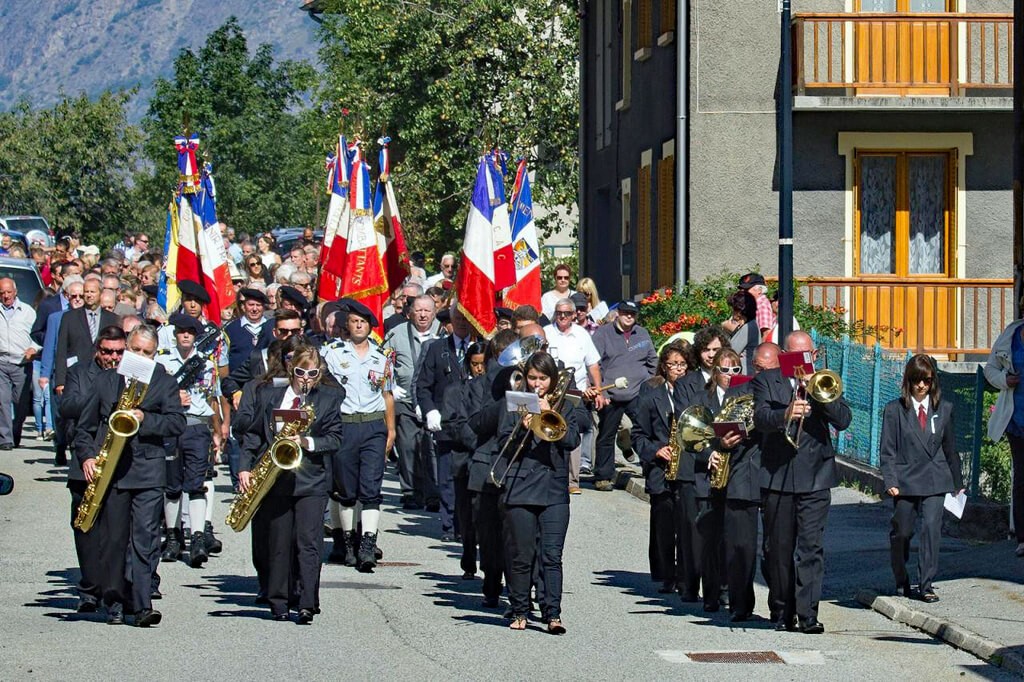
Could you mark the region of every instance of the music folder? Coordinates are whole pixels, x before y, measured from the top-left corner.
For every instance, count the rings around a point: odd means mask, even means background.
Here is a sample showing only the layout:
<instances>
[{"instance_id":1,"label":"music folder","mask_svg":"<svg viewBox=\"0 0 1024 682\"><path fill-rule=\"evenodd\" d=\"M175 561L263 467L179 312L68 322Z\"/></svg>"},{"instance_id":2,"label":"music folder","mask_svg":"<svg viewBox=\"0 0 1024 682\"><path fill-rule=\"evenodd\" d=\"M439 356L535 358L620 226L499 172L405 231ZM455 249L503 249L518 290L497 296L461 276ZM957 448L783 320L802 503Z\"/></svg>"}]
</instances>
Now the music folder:
<instances>
[{"instance_id":1,"label":"music folder","mask_svg":"<svg viewBox=\"0 0 1024 682\"><path fill-rule=\"evenodd\" d=\"M711 425L717 438L722 439L733 433L739 433L743 438L747 437L746 425L742 422L715 422Z\"/></svg>"},{"instance_id":2,"label":"music folder","mask_svg":"<svg viewBox=\"0 0 1024 682\"><path fill-rule=\"evenodd\" d=\"M814 373L813 354L808 351L798 351L794 352L786 352L778 354L781 372L783 376L789 378L809 376Z\"/></svg>"},{"instance_id":3,"label":"music folder","mask_svg":"<svg viewBox=\"0 0 1024 682\"><path fill-rule=\"evenodd\" d=\"M539 414L541 411L539 397L536 393L530 392L525 392L509 391L505 393L506 401L507 411L512 412L518 412L520 411L531 414Z\"/></svg>"}]
</instances>

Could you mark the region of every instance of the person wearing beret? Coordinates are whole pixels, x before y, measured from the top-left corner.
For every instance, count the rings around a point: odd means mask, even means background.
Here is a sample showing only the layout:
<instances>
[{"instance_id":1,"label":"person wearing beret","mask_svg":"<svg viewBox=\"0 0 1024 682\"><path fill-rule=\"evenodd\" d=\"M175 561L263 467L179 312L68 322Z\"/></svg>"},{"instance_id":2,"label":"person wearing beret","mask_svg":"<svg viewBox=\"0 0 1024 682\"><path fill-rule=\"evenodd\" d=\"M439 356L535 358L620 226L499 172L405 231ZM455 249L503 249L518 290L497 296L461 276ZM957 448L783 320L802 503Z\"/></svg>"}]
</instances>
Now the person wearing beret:
<instances>
[{"instance_id":1,"label":"person wearing beret","mask_svg":"<svg viewBox=\"0 0 1024 682\"><path fill-rule=\"evenodd\" d=\"M513 328L513 310L506 307L496 307L495 312L497 324L496 330L499 331Z\"/></svg>"},{"instance_id":2,"label":"person wearing beret","mask_svg":"<svg viewBox=\"0 0 1024 682\"><path fill-rule=\"evenodd\" d=\"M391 357L381 347L370 341L370 332L379 325L377 318L369 308L357 301L350 301L346 304L348 341L337 340L321 349L327 368L346 391L341 405L342 445L332 458L333 478L332 496L337 503L331 505L333 548L329 560L356 567L360 572L372 572L377 562L376 553L385 460L395 441L395 414ZM356 531L355 506L358 501L361 505L361 538Z\"/></svg>"}]
</instances>

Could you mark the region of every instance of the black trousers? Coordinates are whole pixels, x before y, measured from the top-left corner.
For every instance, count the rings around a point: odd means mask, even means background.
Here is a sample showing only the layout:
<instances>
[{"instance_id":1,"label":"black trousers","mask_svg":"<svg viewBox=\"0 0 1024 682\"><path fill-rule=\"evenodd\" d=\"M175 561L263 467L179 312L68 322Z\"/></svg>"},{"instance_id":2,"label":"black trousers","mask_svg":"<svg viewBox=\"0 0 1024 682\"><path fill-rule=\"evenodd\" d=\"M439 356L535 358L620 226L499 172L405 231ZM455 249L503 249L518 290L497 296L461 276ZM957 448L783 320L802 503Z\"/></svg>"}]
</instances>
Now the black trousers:
<instances>
[{"instance_id":1,"label":"black trousers","mask_svg":"<svg viewBox=\"0 0 1024 682\"><path fill-rule=\"evenodd\" d=\"M98 533L98 556L96 581L107 605L118 603L125 605L125 610L130 613L150 608L153 578L160 560L160 522L163 514L163 488L123 490L111 488L106 495L96 525L89 533Z\"/></svg>"},{"instance_id":2,"label":"black trousers","mask_svg":"<svg viewBox=\"0 0 1024 682\"><path fill-rule=\"evenodd\" d=\"M342 447L334 454L332 460L335 493L342 507L353 507L358 501L364 510L379 509L382 498L381 489L384 471L387 429L383 417L380 421L357 423L344 423Z\"/></svg>"},{"instance_id":3,"label":"black trousers","mask_svg":"<svg viewBox=\"0 0 1024 682\"><path fill-rule=\"evenodd\" d=\"M456 532L455 486L452 469L453 459L451 448L447 443L434 443L435 478L440 506L440 517L442 534L452 534Z\"/></svg>"},{"instance_id":4,"label":"black trousers","mask_svg":"<svg viewBox=\"0 0 1024 682\"><path fill-rule=\"evenodd\" d=\"M614 459L615 440L623 415L627 415L635 421L635 411L636 399L627 401L613 401L598 412L600 419L596 440L593 471L595 480L613 480L615 474Z\"/></svg>"},{"instance_id":5,"label":"black trousers","mask_svg":"<svg viewBox=\"0 0 1024 682\"><path fill-rule=\"evenodd\" d=\"M891 524L890 536L891 564L897 586L909 585L910 581L906 566L909 556L911 539L914 534L917 518L921 517L921 531L918 543L918 568L919 588L922 593L930 590L938 568L938 564L942 517L944 505L944 494L927 496L900 496L894 499L894 508Z\"/></svg>"},{"instance_id":6,"label":"black trousers","mask_svg":"<svg viewBox=\"0 0 1024 682\"><path fill-rule=\"evenodd\" d=\"M505 549L509 565L508 585L510 604L515 617L526 617L530 611L530 591L534 562L540 545L540 569L543 576L543 586L538 585L538 600L542 606L544 619L560 618L563 575L562 568L562 553L569 520L569 504L561 504L550 506L504 506Z\"/></svg>"},{"instance_id":7,"label":"black trousers","mask_svg":"<svg viewBox=\"0 0 1024 682\"><path fill-rule=\"evenodd\" d=\"M798 617L802 621L816 619L821 595L824 573L823 537L831 499L830 489L805 493L784 493L772 491L765 491L763 526L769 548L768 561L769 608L773 619Z\"/></svg>"},{"instance_id":8,"label":"black trousers","mask_svg":"<svg viewBox=\"0 0 1024 682\"><path fill-rule=\"evenodd\" d=\"M1006 433L1010 445L1012 462L1011 508L1015 535L1018 543L1024 542L1024 438Z\"/></svg>"},{"instance_id":9,"label":"black trousers","mask_svg":"<svg viewBox=\"0 0 1024 682\"><path fill-rule=\"evenodd\" d=\"M752 614L755 606L754 583L758 550L758 519L759 503L754 501L734 500L726 500L724 514L725 559L730 611L735 614Z\"/></svg>"},{"instance_id":10,"label":"black trousers","mask_svg":"<svg viewBox=\"0 0 1024 682\"><path fill-rule=\"evenodd\" d=\"M699 588L700 574L695 552L699 544L694 525L697 514L696 490L692 482L673 481L667 483L668 491L650 497L649 560L652 580L659 582L671 582L681 589L696 594Z\"/></svg>"},{"instance_id":11,"label":"black trousers","mask_svg":"<svg viewBox=\"0 0 1024 682\"><path fill-rule=\"evenodd\" d=\"M102 595L97 584L97 576L101 574L98 565L98 536L95 532L85 533L73 527L87 485L86 481L69 480L67 484L71 497L71 521L76 553L81 575L78 585L78 595L84 599L98 600Z\"/></svg>"},{"instance_id":12,"label":"black trousers","mask_svg":"<svg viewBox=\"0 0 1024 682\"><path fill-rule=\"evenodd\" d=\"M724 493L716 492L707 498L701 498L698 503L700 509L696 525L701 547L700 571L704 604L718 606L723 582L723 535L725 504Z\"/></svg>"},{"instance_id":13,"label":"black trousers","mask_svg":"<svg viewBox=\"0 0 1024 682\"><path fill-rule=\"evenodd\" d=\"M259 587L259 593L265 596L267 592L267 583L269 552L268 542L269 530L269 515L265 504L261 504L254 514L250 523L251 535L251 551L253 567L256 573Z\"/></svg>"},{"instance_id":14,"label":"black trousers","mask_svg":"<svg viewBox=\"0 0 1024 682\"><path fill-rule=\"evenodd\" d=\"M427 434L421 422L416 419L415 412L411 405L396 401L395 406L396 432L396 447L398 454L398 464L400 488L403 498L409 499L421 505L437 498L431 463L431 456Z\"/></svg>"},{"instance_id":15,"label":"black trousers","mask_svg":"<svg viewBox=\"0 0 1024 682\"><path fill-rule=\"evenodd\" d=\"M323 543L323 512L328 499L324 496L280 496L268 495L263 501L260 511L265 513L267 537L266 587L271 610L275 614L287 613L293 593L297 596L296 609L316 609L319 603L318 596Z\"/></svg>"},{"instance_id":16,"label":"black trousers","mask_svg":"<svg viewBox=\"0 0 1024 682\"><path fill-rule=\"evenodd\" d=\"M505 569L505 560L502 516L499 509L499 497L498 493L483 492L473 494L471 502L473 523L480 550L480 567L484 574L483 585L483 596L490 600L499 599L502 590L503 576Z\"/></svg>"},{"instance_id":17,"label":"black trousers","mask_svg":"<svg viewBox=\"0 0 1024 682\"><path fill-rule=\"evenodd\" d=\"M680 585L682 591L690 595L698 595L700 586L703 557L703 544L696 524L700 509L695 482L689 481L678 481L671 485L678 485L678 497L676 501L677 546L677 572L682 578Z\"/></svg>"},{"instance_id":18,"label":"black trousers","mask_svg":"<svg viewBox=\"0 0 1024 682\"><path fill-rule=\"evenodd\" d=\"M210 461L210 450L212 443L212 433L209 426L205 424L187 425L181 435L164 441L167 464L166 468L167 482L164 495L173 500L180 498L183 492L188 494L189 499L203 497L205 493L205 483Z\"/></svg>"},{"instance_id":19,"label":"black trousers","mask_svg":"<svg viewBox=\"0 0 1024 682\"><path fill-rule=\"evenodd\" d=\"M462 552L460 563L463 573L475 574L477 569L477 540L475 526L473 521L472 494L468 489L468 483L469 479L468 472L454 476L455 511L457 523L462 541Z\"/></svg>"}]
</instances>

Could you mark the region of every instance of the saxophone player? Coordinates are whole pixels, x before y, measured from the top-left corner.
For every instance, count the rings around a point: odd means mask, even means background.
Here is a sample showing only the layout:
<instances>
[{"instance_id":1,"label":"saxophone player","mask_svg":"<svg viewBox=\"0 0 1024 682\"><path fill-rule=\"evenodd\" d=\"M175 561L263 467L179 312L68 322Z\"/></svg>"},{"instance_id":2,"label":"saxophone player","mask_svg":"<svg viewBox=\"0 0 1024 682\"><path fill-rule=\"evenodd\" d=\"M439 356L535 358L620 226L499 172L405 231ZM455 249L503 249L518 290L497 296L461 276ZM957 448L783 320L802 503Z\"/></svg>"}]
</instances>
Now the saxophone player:
<instances>
[{"instance_id":1,"label":"saxophone player","mask_svg":"<svg viewBox=\"0 0 1024 682\"><path fill-rule=\"evenodd\" d=\"M147 628L160 622L161 613L152 609L153 577L160 559L160 523L166 477L163 442L164 436L178 436L184 431L186 420L174 380L157 366L143 399L132 411L138 425L138 432L127 440L92 532L98 533L97 580L110 624L123 624L125 613L134 614L134 625ZM89 483L97 476L96 458L106 438L109 417L117 407L126 382L114 369L106 369L96 377L93 392L82 410L74 450L76 462ZM152 360L156 354L158 339L153 328L143 325L133 330L126 341L128 351Z\"/></svg>"},{"instance_id":2,"label":"saxophone player","mask_svg":"<svg viewBox=\"0 0 1024 682\"><path fill-rule=\"evenodd\" d=\"M255 514L253 529L265 530L267 557L265 568L266 599L269 603L273 620L288 621L290 606L298 610L298 624L310 624L319 609L318 594L323 543L323 516L331 486L329 464L331 456L341 445L342 434L341 405L345 395L344 389L322 384L327 367L313 346L299 344L286 362L288 381L283 387L272 381L262 383L256 389L252 420L243 436L239 478L239 485L243 492L254 484L252 470L260 454L277 436L279 429L274 415L275 409L294 410L307 405L313 407L314 419L305 433L290 437L302 450L301 464L294 469L281 471ZM292 600L292 594L297 594L297 603Z\"/></svg>"}]
</instances>

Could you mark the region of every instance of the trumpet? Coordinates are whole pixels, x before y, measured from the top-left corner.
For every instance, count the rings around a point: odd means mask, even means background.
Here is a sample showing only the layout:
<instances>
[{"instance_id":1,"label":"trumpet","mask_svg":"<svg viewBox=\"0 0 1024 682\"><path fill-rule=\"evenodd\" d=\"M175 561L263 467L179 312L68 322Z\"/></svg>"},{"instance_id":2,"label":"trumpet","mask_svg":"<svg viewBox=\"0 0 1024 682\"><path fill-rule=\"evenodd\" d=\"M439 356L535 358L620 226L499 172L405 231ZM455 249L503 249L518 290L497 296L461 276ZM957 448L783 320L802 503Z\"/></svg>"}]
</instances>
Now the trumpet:
<instances>
[{"instance_id":1,"label":"trumpet","mask_svg":"<svg viewBox=\"0 0 1024 682\"><path fill-rule=\"evenodd\" d=\"M807 375L797 377L798 382L790 408L794 405L796 401L809 398L819 403L826 404L833 402L841 397L843 390L843 383L841 377L835 372L826 368ZM803 430L804 416L796 417L790 416L786 423L785 430L786 439L794 448L798 448ZM795 435L791 435L791 427L794 422L798 423Z\"/></svg>"}]
</instances>

